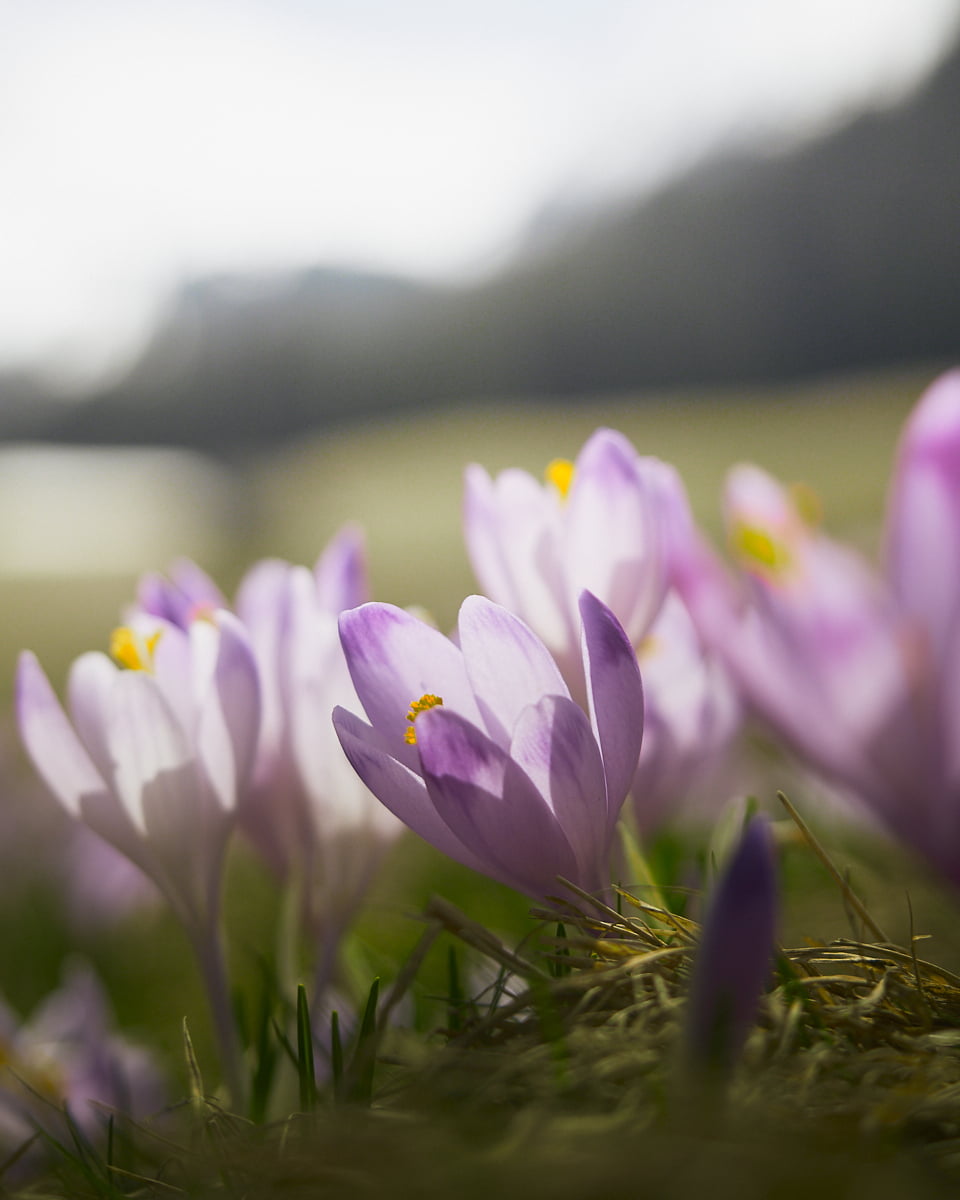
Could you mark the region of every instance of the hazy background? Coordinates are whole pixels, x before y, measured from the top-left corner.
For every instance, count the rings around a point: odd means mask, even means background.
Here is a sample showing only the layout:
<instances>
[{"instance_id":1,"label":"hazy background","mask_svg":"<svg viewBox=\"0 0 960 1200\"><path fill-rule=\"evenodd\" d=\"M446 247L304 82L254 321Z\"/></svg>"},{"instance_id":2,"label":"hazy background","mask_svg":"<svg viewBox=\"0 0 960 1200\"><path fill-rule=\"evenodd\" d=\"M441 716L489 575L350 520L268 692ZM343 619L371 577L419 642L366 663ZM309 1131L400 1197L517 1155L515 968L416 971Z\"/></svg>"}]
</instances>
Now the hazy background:
<instances>
[{"instance_id":1,"label":"hazy background","mask_svg":"<svg viewBox=\"0 0 960 1200\"><path fill-rule=\"evenodd\" d=\"M709 521L724 467L747 456L828 493L828 518L871 535L899 420L938 367L960 356L959 5L953 0L812 0L801 6L750 0L594 0L387 3L383 0L194 0L157 5L126 0L0 0L0 601L6 624L3 679L16 647L28 643L57 659L102 639L139 570L190 553L231 585L254 554L279 553L310 561L342 519L367 523L380 595L432 605L445 620L471 582L458 535L459 480L466 460L538 469L557 453L572 454L596 423L622 426L643 450L673 457L685 471L698 509Z\"/></svg>"}]
</instances>

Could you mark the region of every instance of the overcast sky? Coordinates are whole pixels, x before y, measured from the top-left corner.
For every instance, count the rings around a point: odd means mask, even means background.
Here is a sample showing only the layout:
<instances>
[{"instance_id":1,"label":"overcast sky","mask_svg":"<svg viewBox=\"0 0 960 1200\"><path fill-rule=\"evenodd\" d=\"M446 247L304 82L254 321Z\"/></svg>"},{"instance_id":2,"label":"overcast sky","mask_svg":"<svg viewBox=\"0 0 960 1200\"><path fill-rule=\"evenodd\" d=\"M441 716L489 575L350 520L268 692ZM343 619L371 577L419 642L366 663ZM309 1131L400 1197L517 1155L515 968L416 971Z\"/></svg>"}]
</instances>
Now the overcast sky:
<instances>
[{"instance_id":1,"label":"overcast sky","mask_svg":"<svg viewBox=\"0 0 960 1200\"><path fill-rule=\"evenodd\" d=\"M960 17L958 0L601 0L141 0L0 0L0 366L41 364L63 375L90 371L136 347L179 279L215 271L282 268L324 262L432 276L482 270L501 258L544 204L602 198L647 185L677 170L718 141L814 131L844 106L894 99L922 75L946 44Z\"/></svg>"}]
</instances>

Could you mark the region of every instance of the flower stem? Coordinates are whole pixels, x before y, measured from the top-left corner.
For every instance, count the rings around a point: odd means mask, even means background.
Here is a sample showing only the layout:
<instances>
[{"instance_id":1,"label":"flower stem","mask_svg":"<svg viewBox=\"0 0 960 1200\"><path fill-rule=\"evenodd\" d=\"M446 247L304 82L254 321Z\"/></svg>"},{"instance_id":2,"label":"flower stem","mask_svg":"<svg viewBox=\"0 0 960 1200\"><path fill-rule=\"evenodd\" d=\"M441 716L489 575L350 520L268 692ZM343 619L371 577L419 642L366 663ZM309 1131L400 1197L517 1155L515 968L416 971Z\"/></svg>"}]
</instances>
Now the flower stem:
<instances>
[{"instance_id":1,"label":"flower stem","mask_svg":"<svg viewBox=\"0 0 960 1200\"><path fill-rule=\"evenodd\" d=\"M235 1112L245 1113L247 1101L240 1045L231 1003L222 942L216 919L212 919L190 931L190 937L197 959L207 996L224 1079L232 1108Z\"/></svg>"}]
</instances>

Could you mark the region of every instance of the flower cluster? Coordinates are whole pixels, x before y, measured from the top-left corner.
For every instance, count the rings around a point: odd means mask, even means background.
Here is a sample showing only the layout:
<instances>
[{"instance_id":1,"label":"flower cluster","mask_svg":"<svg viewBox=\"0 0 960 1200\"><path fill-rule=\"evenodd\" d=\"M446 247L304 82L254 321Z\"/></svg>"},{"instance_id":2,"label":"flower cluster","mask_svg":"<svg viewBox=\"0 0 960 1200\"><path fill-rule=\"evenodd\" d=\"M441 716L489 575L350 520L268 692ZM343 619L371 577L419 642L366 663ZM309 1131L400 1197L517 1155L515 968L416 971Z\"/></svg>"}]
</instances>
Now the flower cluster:
<instances>
[{"instance_id":1,"label":"flower cluster","mask_svg":"<svg viewBox=\"0 0 960 1200\"><path fill-rule=\"evenodd\" d=\"M904 428L888 500L883 570L879 573L853 551L831 539L810 522L802 503L759 468L743 465L730 473L724 502L728 536L739 571L732 577L702 540L688 543L678 582L704 640L725 665L746 703L808 763L842 788L904 843L915 848L953 884L960 887L960 400L960 371L940 378L923 397Z\"/></svg>"},{"instance_id":2,"label":"flower cluster","mask_svg":"<svg viewBox=\"0 0 960 1200\"><path fill-rule=\"evenodd\" d=\"M145 578L107 653L85 653L71 668L64 708L35 656L23 653L16 678L20 737L38 772L64 809L141 869L183 922L209 990L228 1084L236 1100L245 1088L219 939L221 877L230 837L237 828L292 893L316 952L315 1003L335 977L338 946L389 846L404 825L449 857L539 901L555 901L566 884L603 898L620 863L617 835L622 815L643 837L665 821L718 808L735 793L743 714L761 718L801 757L960 887L960 371L938 381L922 399L903 433L891 491L882 572L816 528L803 501L756 466L740 465L729 475L724 504L732 571L697 530L677 473L608 429L597 430L574 461L552 461L543 482L517 469L493 479L477 464L465 473L464 537L483 594L466 598L451 637L412 613L371 599L361 536L347 527L326 548L313 570L271 559L252 566L231 603L200 567L186 561ZM723 1053L733 1053L745 1035L769 963L775 907L773 844L767 824L755 822L718 889L696 986L690 1037L703 1057L725 1011L732 1021ZM723 941L733 925L754 931L734 980L708 964L740 962Z\"/></svg>"}]
</instances>

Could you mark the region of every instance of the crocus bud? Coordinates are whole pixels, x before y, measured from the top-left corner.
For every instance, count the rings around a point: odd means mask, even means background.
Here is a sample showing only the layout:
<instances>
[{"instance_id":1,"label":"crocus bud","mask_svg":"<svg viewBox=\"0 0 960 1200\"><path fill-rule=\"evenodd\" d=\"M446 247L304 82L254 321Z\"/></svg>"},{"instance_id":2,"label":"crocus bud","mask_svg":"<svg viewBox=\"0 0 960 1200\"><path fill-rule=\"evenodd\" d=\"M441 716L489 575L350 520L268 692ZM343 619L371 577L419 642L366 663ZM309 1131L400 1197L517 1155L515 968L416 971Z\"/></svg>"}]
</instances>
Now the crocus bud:
<instances>
[{"instance_id":1,"label":"crocus bud","mask_svg":"<svg viewBox=\"0 0 960 1200\"><path fill-rule=\"evenodd\" d=\"M770 828L765 818L756 817L749 823L738 846L717 883L708 908L692 976L685 1036L685 1051L692 1066L726 1072L735 1061L756 1018L760 998L767 980L774 951L778 912L778 892L774 845Z\"/></svg>"}]
</instances>

